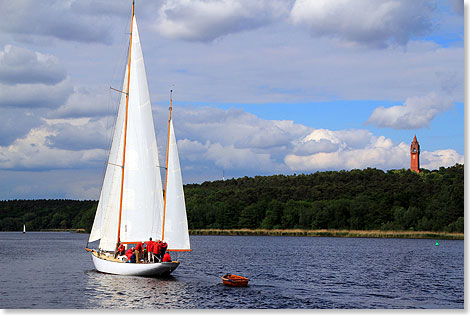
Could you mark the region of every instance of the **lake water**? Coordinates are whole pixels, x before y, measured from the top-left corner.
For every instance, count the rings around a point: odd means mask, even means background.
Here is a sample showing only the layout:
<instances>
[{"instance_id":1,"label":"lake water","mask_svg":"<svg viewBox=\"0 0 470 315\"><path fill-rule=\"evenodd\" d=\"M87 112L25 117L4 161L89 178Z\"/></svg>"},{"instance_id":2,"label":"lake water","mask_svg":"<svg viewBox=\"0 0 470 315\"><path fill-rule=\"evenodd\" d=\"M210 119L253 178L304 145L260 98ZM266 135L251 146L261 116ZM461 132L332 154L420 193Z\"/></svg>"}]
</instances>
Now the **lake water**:
<instances>
[{"instance_id":1,"label":"lake water","mask_svg":"<svg viewBox=\"0 0 470 315\"><path fill-rule=\"evenodd\" d=\"M0 232L0 239L0 294L0 308L62 308L176 308L201 309L228 308L350 309L429 308L464 309L464 241L439 241L441 246L435 246L435 240L301 237L213 236L190 236L193 252L179 254L175 257L182 263L167 279L132 277L102 274L95 271L89 254L84 249L88 238L88 234L64 233L26 233ZM250 278L249 287L233 288L222 285L220 277L226 273L239 274Z\"/></svg>"}]
</instances>

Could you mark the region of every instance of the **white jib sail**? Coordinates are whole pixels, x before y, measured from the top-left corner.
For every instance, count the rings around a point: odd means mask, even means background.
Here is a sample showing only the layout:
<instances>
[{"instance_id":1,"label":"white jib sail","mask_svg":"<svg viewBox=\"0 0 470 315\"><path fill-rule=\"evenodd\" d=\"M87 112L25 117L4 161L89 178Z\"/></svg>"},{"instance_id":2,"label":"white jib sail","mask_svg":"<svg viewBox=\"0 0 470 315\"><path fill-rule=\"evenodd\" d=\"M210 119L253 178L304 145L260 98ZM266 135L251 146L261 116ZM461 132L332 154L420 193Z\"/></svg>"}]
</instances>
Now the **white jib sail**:
<instances>
[{"instance_id":1,"label":"white jib sail","mask_svg":"<svg viewBox=\"0 0 470 315\"><path fill-rule=\"evenodd\" d=\"M144 241L151 237L155 239L162 234L163 197L156 139L145 69L136 20L134 16L133 23L128 112L127 126L126 155L124 170L124 183L121 220L120 238L121 242L131 242ZM114 250L118 235L119 209L121 190L121 181L123 157L125 112L126 94L122 96L111 149L99 203L89 241L94 241L100 239L100 248L106 250ZM127 87L127 69L123 87L124 92Z\"/></svg>"},{"instance_id":2,"label":"white jib sail","mask_svg":"<svg viewBox=\"0 0 470 315\"><path fill-rule=\"evenodd\" d=\"M190 250L190 244L186 211L181 172L177 147L176 139L173 126L173 122L171 119L169 131L170 131L169 140L168 165L167 189L165 217L164 238L167 243L170 250Z\"/></svg>"}]
</instances>

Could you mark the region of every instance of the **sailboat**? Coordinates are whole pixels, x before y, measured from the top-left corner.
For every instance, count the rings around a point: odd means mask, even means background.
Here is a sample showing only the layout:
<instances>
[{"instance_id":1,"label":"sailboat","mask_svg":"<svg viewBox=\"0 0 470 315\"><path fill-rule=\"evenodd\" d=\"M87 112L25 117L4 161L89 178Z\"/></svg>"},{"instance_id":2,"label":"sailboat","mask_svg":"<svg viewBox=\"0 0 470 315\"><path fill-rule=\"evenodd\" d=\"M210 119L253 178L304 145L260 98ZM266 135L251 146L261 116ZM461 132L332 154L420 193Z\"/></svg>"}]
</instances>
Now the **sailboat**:
<instances>
[{"instance_id":1,"label":"sailboat","mask_svg":"<svg viewBox=\"0 0 470 315\"><path fill-rule=\"evenodd\" d=\"M99 272L122 275L145 276L156 276L169 274L180 265L179 261L152 263L147 262L129 263L113 255L118 244L131 245L151 239L165 241L168 245L167 251L191 251L185 205L181 172L171 113L172 109L172 95L170 99L167 154L165 182L165 196L163 194L157 145L144 63L137 24L134 14L134 1L132 5L131 29L129 43L128 60L122 90L116 90L122 93L106 170L96 213L86 250L90 252L95 267ZM88 248L88 244L99 240L98 248L92 249Z\"/></svg>"},{"instance_id":2,"label":"sailboat","mask_svg":"<svg viewBox=\"0 0 470 315\"><path fill-rule=\"evenodd\" d=\"M26 233L26 229L24 224L23 227L23 232L21 233L25 234Z\"/></svg>"}]
</instances>

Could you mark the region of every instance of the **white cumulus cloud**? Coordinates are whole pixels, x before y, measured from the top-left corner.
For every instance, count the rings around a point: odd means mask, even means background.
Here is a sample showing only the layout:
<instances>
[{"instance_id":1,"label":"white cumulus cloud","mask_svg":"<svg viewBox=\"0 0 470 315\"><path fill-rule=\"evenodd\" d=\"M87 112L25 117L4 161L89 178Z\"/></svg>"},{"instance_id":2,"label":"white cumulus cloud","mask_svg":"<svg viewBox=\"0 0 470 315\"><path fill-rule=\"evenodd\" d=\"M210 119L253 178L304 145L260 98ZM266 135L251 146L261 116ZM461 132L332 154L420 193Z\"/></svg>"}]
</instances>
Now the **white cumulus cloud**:
<instances>
[{"instance_id":1,"label":"white cumulus cloud","mask_svg":"<svg viewBox=\"0 0 470 315\"><path fill-rule=\"evenodd\" d=\"M382 106L375 109L365 124L374 124L380 127L388 127L396 129L412 129L428 127L431 121L440 113L449 110L455 105L451 98L437 95L437 94L433 92L423 97L411 97L407 98L403 105L398 105L387 108Z\"/></svg>"},{"instance_id":2,"label":"white cumulus cloud","mask_svg":"<svg viewBox=\"0 0 470 315\"><path fill-rule=\"evenodd\" d=\"M57 108L66 102L73 90L71 82L65 70L55 56L39 53L20 47L9 45L5 45L3 51L0 51L0 106L5 107L28 108L28 109L47 108L52 109Z\"/></svg>"},{"instance_id":3,"label":"white cumulus cloud","mask_svg":"<svg viewBox=\"0 0 470 315\"><path fill-rule=\"evenodd\" d=\"M69 80L67 79L55 85L37 84L20 84L10 85L0 84L0 107L6 106L10 107L27 108L47 108L54 109L59 107L66 102L68 98L73 92L73 88Z\"/></svg>"},{"instance_id":4,"label":"white cumulus cloud","mask_svg":"<svg viewBox=\"0 0 470 315\"><path fill-rule=\"evenodd\" d=\"M427 34L431 29L431 14L434 8L433 1L417 0L413 1L401 0L386 0L382 1L370 0L317 0L313 1L305 0L296 0L290 15L290 21L296 25L302 25L308 28L313 36L327 36L366 46L384 48L391 43L405 45L411 37Z\"/></svg>"},{"instance_id":5,"label":"white cumulus cloud","mask_svg":"<svg viewBox=\"0 0 470 315\"><path fill-rule=\"evenodd\" d=\"M45 144L52 149L61 149L71 151L79 151L99 149L106 150L110 148L112 129L113 125L108 118L83 118L75 119L71 118L67 119L45 119L49 130L53 131L46 138Z\"/></svg>"},{"instance_id":6,"label":"white cumulus cloud","mask_svg":"<svg viewBox=\"0 0 470 315\"><path fill-rule=\"evenodd\" d=\"M185 183L219 179L224 169L226 177L265 175L295 172L303 172L307 173L325 170L360 169L371 167L382 169L394 169L409 168L410 159L409 144L395 143L389 138L378 136L367 130L341 130L315 129L288 121L266 120L240 110L225 110L205 107L201 108L193 108L177 107L173 116ZM103 168L111 134L110 126L106 124L106 117L96 118L71 118L43 119L41 125L32 129L23 137L17 139L8 145L0 146L0 169L21 171L30 170L97 169ZM433 151L423 151L421 161L422 168L432 169L464 162L463 156L451 149ZM157 108L155 113L160 155L160 161L165 161L166 143L166 114L164 108Z\"/></svg>"},{"instance_id":7,"label":"white cumulus cloud","mask_svg":"<svg viewBox=\"0 0 470 315\"><path fill-rule=\"evenodd\" d=\"M82 150L73 151L69 150L50 147L48 144L48 138L52 135L57 135L56 131L46 125L40 127L31 129L29 133L23 138L18 139L8 146L0 147L0 169L27 170L40 170L61 169L68 168L73 169L96 166L102 163L105 159L105 150L100 149Z\"/></svg>"},{"instance_id":8,"label":"white cumulus cloud","mask_svg":"<svg viewBox=\"0 0 470 315\"><path fill-rule=\"evenodd\" d=\"M451 149L446 149L444 150L437 150L433 152L427 151L423 151L420 156L420 167L427 169L438 169L443 166L444 167L448 167L454 165L455 163L464 164L464 156L459 154L455 150Z\"/></svg>"},{"instance_id":9,"label":"white cumulus cloud","mask_svg":"<svg viewBox=\"0 0 470 315\"><path fill-rule=\"evenodd\" d=\"M292 139L306 136L312 129L300 124L296 124L292 121L266 120L260 118L255 115L242 110L233 108L226 110L208 107L195 108L193 107L175 107L172 114L175 122L176 135L181 139L197 140L201 143L208 141L211 143L219 143L224 146L233 145L238 148L247 148L265 150L277 150L289 144ZM159 106L156 113L157 121L156 126L165 126L167 123L167 109Z\"/></svg>"},{"instance_id":10,"label":"white cumulus cloud","mask_svg":"<svg viewBox=\"0 0 470 315\"><path fill-rule=\"evenodd\" d=\"M209 145L207 151L203 156L210 161L213 161L216 166L227 169L250 169L263 172L266 171L271 172L277 169L277 165L272 159L270 152L257 152L248 148L238 148L233 145L223 146L218 143Z\"/></svg>"},{"instance_id":11,"label":"white cumulus cloud","mask_svg":"<svg viewBox=\"0 0 470 315\"><path fill-rule=\"evenodd\" d=\"M159 17L155 28L163 35L170 38L198 41L211 41L221 36L246 30L254 29L270 23L278 19L282 16L288 14L288 7L289 3L285 1L273 0L266 1L234 0L167 0L159 10Z\"/></svg>"},{"instance_id":12,"label":"white cumulus cloud","mask_svg":"<svg viewBox=\"0 0 470 315\"><path fill-rule=\"evenodd\" d=\"M49 85L57 84L66 78L66 71L59 63L58 59L54 56L43 54L38 52L34 52L24 48L10 45L5 45L3 51L0 51L0 82L5 84L30 83L41 83Z\"/></svg>"},{"instance_id":13,"label":"white cumulus cloud","mask_svg":"<svg viewBox=\"0 0 470 315\"><path fill-rule=\"evenodd\" d=\"M389 139L382 136L378 138L370 134L368 144L359 148L354 148L348 147L344 140L339 137L341 149L333 152L320 152L309 155L286 154L285 163L289 166L291 170L306 172L320 170L362 169L369 167L384 169L406 168L409 162L409 146L403 143L396 145Z\"/></svg>"},{"instance_id":14,"label":"white cumulus cloud","mask_svg":"<svg viewBox=\"0 0 470 315\"><path fill-rule=\"evenodd\" d=\"M53 111L49 112L48 117L55 118L68 118L91 117L98 117L115 114L117 111L116 105L119 102L113 102L111 96L113 96L109 91L109 87L99 86L75 86L73 89L73 93L69 96L66 102L62 104L58 108Z\"/></svg>"},{"instance_id":15,"label":"white cumulus cloud","mask_svg":"<svg viewBox=\"0 0 470 315\"><path fill-rule=\"evenodd\" d=\"M16 1L0 1L0 8L1 16L0 31L20 35L23 39L34 40L36 36L41 36L55 38L67 41L111 43L112 39L111 32L111 17L119 13L124 14L128 13L130 9L125 10L116 10L116 4L106 3L102 1L89 1L83 0L77 1L73 0L67 1L48 1L18 0ZM85 2L88 4L88 9L84 10ZM121 4L118 8L122 8Z\"/></svg>"}]
</instances>

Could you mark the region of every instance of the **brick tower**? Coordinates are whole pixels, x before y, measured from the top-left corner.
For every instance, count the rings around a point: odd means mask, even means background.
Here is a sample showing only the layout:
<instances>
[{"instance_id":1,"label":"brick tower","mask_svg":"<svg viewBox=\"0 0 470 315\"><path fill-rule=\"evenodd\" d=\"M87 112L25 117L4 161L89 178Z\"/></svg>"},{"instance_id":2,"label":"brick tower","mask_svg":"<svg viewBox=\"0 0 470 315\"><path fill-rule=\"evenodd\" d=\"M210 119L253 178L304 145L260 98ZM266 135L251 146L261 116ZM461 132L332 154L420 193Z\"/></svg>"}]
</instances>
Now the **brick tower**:
<instances>
[{"instance_id":1,"label":"brick tower","mask_svg":"<svg viewBox=\"0 0 470 315\"><path fill-rule=\"evenodd\" d=\"M415 135L412 143L411 144L410 150L411 160L411 171L414 171L418 173L420 172L419 167L420 169L419 157L420 151L420 147L416 137L416 135Z\"/></svg>"}]
</instances>

